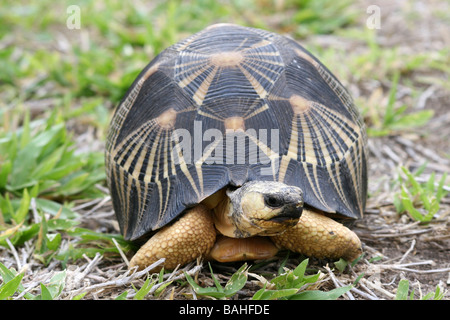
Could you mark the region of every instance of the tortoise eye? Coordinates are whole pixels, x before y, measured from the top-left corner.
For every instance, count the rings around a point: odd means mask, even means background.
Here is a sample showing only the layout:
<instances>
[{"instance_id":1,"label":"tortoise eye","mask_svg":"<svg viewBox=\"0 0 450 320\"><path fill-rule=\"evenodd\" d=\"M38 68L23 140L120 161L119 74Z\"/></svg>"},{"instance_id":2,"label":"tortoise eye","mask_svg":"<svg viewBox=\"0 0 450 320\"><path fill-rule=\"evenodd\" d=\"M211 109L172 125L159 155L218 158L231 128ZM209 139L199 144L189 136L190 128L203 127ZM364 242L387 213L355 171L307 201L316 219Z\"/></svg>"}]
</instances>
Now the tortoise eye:
<instances>
[{"instance_id":1,"label":"tortoise eye","mask_svg":"<svg viewBox=\"0 0 450 320\"><path fill-rule=\"evenodd\" d=\"M274 195L265 195L264 197L264 201L266 205L270 207L277 208L281 207L284 205L284 201L279 197Z\"/></svg>"}]
</instances>

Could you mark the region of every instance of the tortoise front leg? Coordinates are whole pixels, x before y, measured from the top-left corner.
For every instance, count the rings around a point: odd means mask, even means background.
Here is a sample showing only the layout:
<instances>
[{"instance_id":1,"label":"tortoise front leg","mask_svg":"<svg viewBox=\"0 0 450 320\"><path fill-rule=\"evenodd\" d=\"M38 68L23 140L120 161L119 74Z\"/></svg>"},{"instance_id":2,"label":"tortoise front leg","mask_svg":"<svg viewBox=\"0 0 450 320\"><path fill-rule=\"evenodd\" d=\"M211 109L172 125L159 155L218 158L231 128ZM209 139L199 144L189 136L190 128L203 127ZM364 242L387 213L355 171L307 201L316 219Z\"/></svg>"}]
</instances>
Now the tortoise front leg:
<instances>
[{"instance_id":1,"label":"tortoise front leg","mask_svg":"<svg viewBox=\"0 0 450 320\"><path fill-rule=\"evenodd\" d=\"M215 243L216 235L212 215L209 209L202 205L199 205L188 211L176 222L162 229L147 241L137 252L130 261L130 269L138 265L138 269L143 269L162 258L166 259L164 265L165 269L174 269L179 265L184 265L198 258L207 254Z\"/></svg>"},{"instance_id":2,"label":"tortoise front leg","mask_svg":"<svg viewBox=\"0 0 450 320\"><path fill-rule=\"evenodd\" d=\"M283 248L309 256L320 258L328 258L333 259L342 258L348 261L354 261L362 252L361 243L357 235L352 231L346 227L330 218L305 208L298 223L281 234L276 236L271 237L274 242L278 247Z\"/></svg>"}]
</instances>

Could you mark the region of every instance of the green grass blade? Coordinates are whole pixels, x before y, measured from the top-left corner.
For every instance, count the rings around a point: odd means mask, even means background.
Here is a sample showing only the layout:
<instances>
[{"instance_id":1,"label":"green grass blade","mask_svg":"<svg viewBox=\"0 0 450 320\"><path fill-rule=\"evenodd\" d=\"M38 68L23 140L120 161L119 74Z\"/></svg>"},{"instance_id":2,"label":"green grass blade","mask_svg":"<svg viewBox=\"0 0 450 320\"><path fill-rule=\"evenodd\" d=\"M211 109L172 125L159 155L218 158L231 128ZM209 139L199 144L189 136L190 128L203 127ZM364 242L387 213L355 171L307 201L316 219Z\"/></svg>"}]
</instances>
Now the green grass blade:
<instances>
[{"instance_id":1,"label":"green grass blade","mask_svg":"<svg viewBox=\"0 0 450 320\"><path fill-rule=\"evenodd\" d=\"M24 275L21 273L16 276L2 285L0 288L0 300L5 300L9 298L16 292L19 287L21 283L21 281Z\"/></svg>"},{"instance_id":2,"label":"green grass blade","mask_svg":"<svg viewBox=\"0 0 450 320\"><path fill-rule=\"evenodd\" d=\"M397 292L395 298L395 300L408 300L409 285L409 281L405 279L403 279L399 281L399 286L398 284Z\"/></svg>"},{"instance_id":3,"label":"green grass blade","mask_svg":"<svg viewBox=\"0 0 450 320\"><path fill-rule=\"evenodd\" d=\"M148 293L150 291L154 284L154 281L150 282L150 277L148 277L141 288L137 292L133 299L136 300L143 300L143 299Z\"/></svg>"},{"instance_id":4,"label":"green grass blade","mask_svg":"<svg viewBox=\"0 0 450 320\"><path fill-rule=\"evenodd\" d=\"M41 291L40 300L53 300L53 298L50 292L47 287L43 284L41 282Z\"/></svg>"},{"instance_id":5,"label":"green grass blade","mask_svg":"<svg viewBox=\"0 0 450 320\"><path fill-rule=\"evenodd\" d=\"M335 300L347 292L353 287L351 285L349 286L337 288L327 292L323 291L315 290L307 290L294 295L290 297L289 296L289 300Z\"/></svg>"},{"instance_id":6,"label":"green grass blade","mask_svg":"<svg viewBox=\"0 0 450 320\"><path fill-rule=\"evenodd\" d=\"M30 197L27 189L24 189L23 195L20 204L19 208L14 215L14 221L15 221L17 225L24 221L28 213L30 205L31 199Z\"/></svg>"}]
</instances>

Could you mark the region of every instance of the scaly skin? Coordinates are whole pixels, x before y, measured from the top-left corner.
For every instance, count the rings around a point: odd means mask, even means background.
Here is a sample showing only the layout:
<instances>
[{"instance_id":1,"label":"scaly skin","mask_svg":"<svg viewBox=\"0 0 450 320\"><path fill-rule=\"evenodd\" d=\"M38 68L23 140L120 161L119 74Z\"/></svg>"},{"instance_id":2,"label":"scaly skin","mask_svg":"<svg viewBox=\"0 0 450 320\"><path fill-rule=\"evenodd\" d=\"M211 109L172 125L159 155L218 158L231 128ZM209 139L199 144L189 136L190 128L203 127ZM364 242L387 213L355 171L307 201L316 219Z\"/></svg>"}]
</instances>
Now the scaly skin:
<instances>
[{"instance_id":1,"label":"scaly skin","mask_svg":"<svg viewBox=\"0 0 450 320\"><path fill-rule=\"evenodd\" d=\"M216 233L213 222L212 215L209 209L202 205L199 205L190 210L177 221L169 226L165 227L148 240L138 251L130 261L130 269L136 266L141 270L162 258L167 258L163 266L167 269L174 269L179 265L184 265L208 253L216 241ZM161 268L156 268L155 271Z\"/></svg>"},{"instance_id":2,"label":"scaly skin","mask_svg":"<svg viewBox=\"0 0 450 320\"><path fill-rule=\"evenodd\" d=\"M359 257L362 252L361 243L357 235L352 231L346 227L330 218L305 208L298 224L279 235L270 237L278 247L318 258L328 258L333 259L342 258L348 261L352 261Z\"/></svg>"},{"instance_id":3,"label":"scaly skin","mask_svg":"<svg viewBox=\"0 0 450 320\"><path fill-rule=\"evenodd\" d=\"M142 269L157 261L161 258L167 258L163 266L167 269L174 269L179 265L183 265L202 257L211 258L223 262L250 260L267 259L276 254L278 249L287 249L292 251L319 258L343 258L349 261L356 259L361 253L361 242L355 233L341 224L331 219L313 211L304 209L303 213L297 225L290 228L280 235L270 237L273 243L266 237L241 238L243 239L221 237L216 239L216 233L211 212L206 206L199 205L186 213L183 217L173 224L164 228L153 236L135 255L130 262L130 268L137 266Z\"/></svg>"}]
</instances>

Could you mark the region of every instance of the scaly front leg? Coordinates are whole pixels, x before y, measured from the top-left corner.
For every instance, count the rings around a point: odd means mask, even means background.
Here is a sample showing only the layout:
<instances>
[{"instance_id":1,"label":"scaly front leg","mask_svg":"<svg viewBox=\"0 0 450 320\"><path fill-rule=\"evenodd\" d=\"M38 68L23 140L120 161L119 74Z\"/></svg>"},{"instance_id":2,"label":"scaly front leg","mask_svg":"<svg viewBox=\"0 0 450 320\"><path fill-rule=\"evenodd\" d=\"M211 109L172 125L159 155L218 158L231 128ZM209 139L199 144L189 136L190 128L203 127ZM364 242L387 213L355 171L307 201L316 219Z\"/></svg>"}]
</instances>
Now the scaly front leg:
<instances>
[{"instance_id":1,"label":"scaly front leg","mask_svg":"<svg viewBox=\"0 0 450 320\"><path fill-rule=\"evenodd\" d=\"M130 269L138 265L138 269L143 269L162 258L166 259L164 266L167 269L174 269L179 265L184 265L195 260L199 257L204 256L208 253L214 244L216 239L216 233L213 222L212 215L209 209L202 205L199 205L188 211L176 222L162 229L147 241L138 251L130 261Z\"/></svg>"},{"instance_id":2,"label":"scaly front leg","mask_svg":"<svg viewBox=\"0 0 450 320\"><path fill-rule=\"evenodd\" d=\"M362 252L361 243L357 235L352 231L346 227L330 218L316 212L304 208L303 213L299 221L295 226L290 228L282 234L271 237L275 244L279 247L303 254L309 256L320 258L326 258L335 259L342 258L348 261L354 261Z\"/></svg>"}]
</instances>

